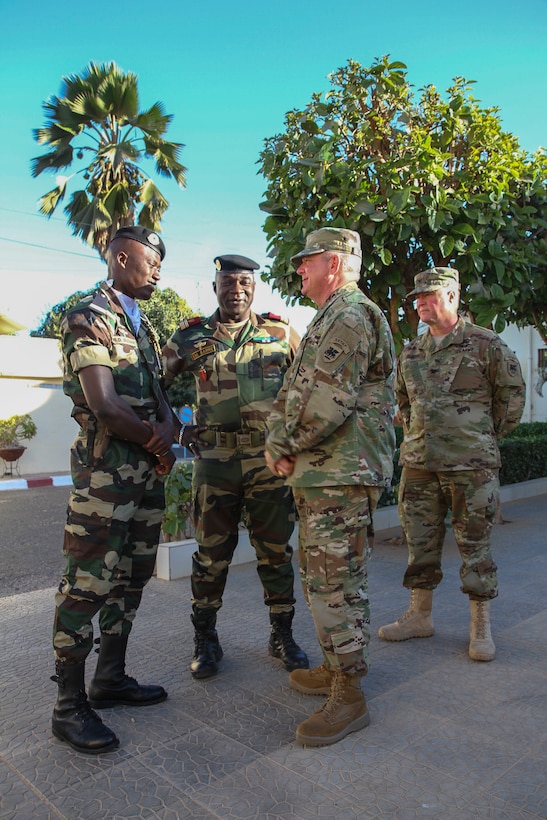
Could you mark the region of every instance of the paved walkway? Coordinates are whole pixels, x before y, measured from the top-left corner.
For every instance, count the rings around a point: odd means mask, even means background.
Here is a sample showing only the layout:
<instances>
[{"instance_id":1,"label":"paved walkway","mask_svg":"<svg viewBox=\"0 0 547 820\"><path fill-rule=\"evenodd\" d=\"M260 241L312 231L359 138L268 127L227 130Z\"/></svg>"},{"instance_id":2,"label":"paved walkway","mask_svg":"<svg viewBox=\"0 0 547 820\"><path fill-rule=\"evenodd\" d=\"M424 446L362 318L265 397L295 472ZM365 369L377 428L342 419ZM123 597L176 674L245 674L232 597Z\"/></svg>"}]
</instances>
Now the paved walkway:
<instances>
[{"instance_id":1,"label":"paved walkway","mask_svg":"<svg viewBox=\"0 0 547 820\"><path fill-rule=\"evenodd\" d=\"M399 529L379 532L370 571L373 637L371 643L372 667L364 683L372 720L370 727L330 747L306 750L294 743L295 728L321 701L292 692L280 664L267 656L268 620L254 566L248 563L232 568L218 626L225 654L220 675L206 682L193 681L187 669L192 652L188 580L165 582L153 579L146 590L130 644L128 671L142 681L163 683L170 693L166 703L144 709L105 709L102 716L121 738L120 750L98 757L79 755L50 736L50 719L56 688L49 678L53 671L50 641L53 590L47 589L1 599L0 744L0 817L4 820L87 820L215 818L337 818L430 818L451 820L547 818L547 548L547 495L503 505L505 523L494 528L495 553L500 570L501 593L491 609L498 654L494 663L474 663L467 658L468 603L459 591L458 557L450 534L447 538L444 580L434 599L436 634L430 639L388 645L376 637L377 627L404 611L408 597L400 582L407 551L398 542ZM315 665L320 660L313 625L299 595L295 634Z\"/></svg>"}]
</instances>

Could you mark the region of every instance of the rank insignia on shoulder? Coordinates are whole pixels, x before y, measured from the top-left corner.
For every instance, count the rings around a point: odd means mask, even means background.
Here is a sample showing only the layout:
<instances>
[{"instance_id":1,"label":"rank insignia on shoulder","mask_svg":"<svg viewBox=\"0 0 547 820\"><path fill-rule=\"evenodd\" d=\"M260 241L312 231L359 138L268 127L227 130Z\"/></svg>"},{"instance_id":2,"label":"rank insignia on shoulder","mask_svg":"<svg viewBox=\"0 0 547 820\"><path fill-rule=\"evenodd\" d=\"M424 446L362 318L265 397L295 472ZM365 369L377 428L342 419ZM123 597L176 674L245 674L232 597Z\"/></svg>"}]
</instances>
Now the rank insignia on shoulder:
<instances>
[{"instance_id":1,"label":"rank insignia on shoulder","mask_svg":"<svg viewBox=\"0 0 547 820\"><path fill-rule=\"evenodd\" d=\"M179 324L179 329L184 330L190 327L194 326L203 322L205 317L201 316L195 316L189 318L187 317L182 319Z\"/></svg>"},{"instance_id":2,"label":"rank insignia on shoulder","mask_svg":"<svg viewBox=\"0 0 547 820\"><path fill-rule=\"evenodd\" d=\"M89 305L90 309L95 311L99 313L104 313L108 312L109 306L108 298L104 292L100 289L93 297Z\"/></svg>"},{"instance_id":3,"label":"rank insignia on shoulder","mask_svg":"<svg viewBox=\"0 0 547 820\"><path fill-rule=\"evenodd\" d=\"M285 324L289 324L289 320L286 318L271 312L266 312L261 314L263 318L282 322Z\"/></svg>"}]
</instances>

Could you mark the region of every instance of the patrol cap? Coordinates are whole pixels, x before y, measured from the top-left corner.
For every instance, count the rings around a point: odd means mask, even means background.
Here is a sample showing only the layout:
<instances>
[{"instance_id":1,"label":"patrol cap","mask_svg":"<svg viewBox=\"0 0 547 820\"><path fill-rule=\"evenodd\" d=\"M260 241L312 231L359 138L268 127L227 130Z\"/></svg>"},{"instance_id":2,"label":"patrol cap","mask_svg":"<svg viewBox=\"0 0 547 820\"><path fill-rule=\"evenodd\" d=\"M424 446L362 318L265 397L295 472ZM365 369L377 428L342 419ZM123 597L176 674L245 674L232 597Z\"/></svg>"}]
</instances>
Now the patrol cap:
<instances>
[{"instance_id":1,"label":"patrol cap","mask_svg":"<svg viewBox=\"0 0 547 820\"><path fill-rule=\"evenodd\" d=\"M239 255L223 255L215 257L214 262L217 272L221 273L225 272L228 273L240 272L253 274L255 270L259 269L259 264L247 257Z\"/></svg>"},{"instance_id":2,"label":"patrol cap","mask_svg":"<svg viewBox=\"0 0 547 820\"><path fill-rule=\"evenodd\" d=\"M447 267L434 267L425 271L418 273L414 278L414 289L408 294L406 298L412 297L419 293L429 292L452 286L455 290L459 290L459 273L456 269Z\"/></svg>"},{"instance_id":3,"label":"patrol cap","mask_svg":"<svg viewBox=\"0 0 547 820\"><path fill-rule=\"evenodd\" d=\"M134 240L156 251L160 256L162 261L166 255L165 246L160 236L152 230L141 225L135 225L122 227L117 231L112 241L119 238L125 238Z\"/></svg>"},{"instance_id":4,"label":"patrol cap","mask_svg":"<svg viewBox=\"0 0 547 820\"><path fill-rule=\"evenodd\" d=\"M311 232L307 235L304 249L291 258L291 263L296 266L302 258L327 251L331 251L355 255L360 259L362 258L360 235L353 230L336 228L322 228Z\"/></svg>"}]
</instances>

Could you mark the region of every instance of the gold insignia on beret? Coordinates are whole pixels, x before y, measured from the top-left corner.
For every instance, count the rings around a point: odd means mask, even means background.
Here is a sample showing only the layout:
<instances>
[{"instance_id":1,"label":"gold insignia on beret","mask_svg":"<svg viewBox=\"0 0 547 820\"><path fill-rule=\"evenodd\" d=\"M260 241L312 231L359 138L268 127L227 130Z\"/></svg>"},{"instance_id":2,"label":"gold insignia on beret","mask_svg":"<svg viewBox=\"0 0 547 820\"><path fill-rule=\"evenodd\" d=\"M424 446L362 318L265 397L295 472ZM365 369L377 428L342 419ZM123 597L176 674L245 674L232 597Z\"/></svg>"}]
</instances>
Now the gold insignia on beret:
<instances>
[{"instance_id":1,"label":"gold insignia on beret","mask_svg":"<svg viewBox=\"0 0 547 820\"><path fill-rule=\"evenodd\" d=\"M217 270L220 271L222 268L222 266L220 261L217 257L215 260L215 265Z\"/></svg>"},{"instance_id":2,"label":"gold insignia on beret","mask_svg":"<svg viewBox=\"0 0 547 820\"><path fill-rule=\"evenodd\" d=\"M159 237L156 233L152 233L148 235L147 240L151 245L159 245L160 241Z\"/></svg>"}]
</instances>

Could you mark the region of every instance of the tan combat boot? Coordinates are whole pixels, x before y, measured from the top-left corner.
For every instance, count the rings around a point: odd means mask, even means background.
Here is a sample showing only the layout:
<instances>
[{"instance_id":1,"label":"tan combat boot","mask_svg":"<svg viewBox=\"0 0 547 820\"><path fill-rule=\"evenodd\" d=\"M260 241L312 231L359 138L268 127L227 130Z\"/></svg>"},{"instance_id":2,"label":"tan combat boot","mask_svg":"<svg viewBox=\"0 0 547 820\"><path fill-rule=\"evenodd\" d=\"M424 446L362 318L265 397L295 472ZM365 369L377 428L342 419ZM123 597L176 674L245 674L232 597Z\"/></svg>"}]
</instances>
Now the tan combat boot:
<instances>
[{"instance_id":1,"label":"tan combat boot","mask_svg":"<svg viewBox=\"0 0 547 820\"><path fill-rule=\"evenodd\" d=\"M366 727L370 722L370 717L360 683L362 675L351 675L337 670L332 673L332 681L329 697L323 706L297 727L296 740L300 745L317 747L332 744L342 739L348 734Z\"/></svg>"},{"instance_id":2,"label":"tan combat boot","mask_svg":"<svg viewBox=\"0 0 547 820\"><path fill-rule=\"evenodd\" d=\"M289 683L291 688L304 694L313 695L329 695L331 690L332 671L323 664L311 669L297 669L291 672L289 676Z\"/></svg>"},{"instance_id":3,"label":"tan combat boot","mask_svg":"<svg viewBox=\"0 0 547 820\"><path fill-rule=\"evenodd\" d=\"M474 660L479 661L492 661L495 657L495 646L491 634L489 614L489 601L482 601L470 600L471 619L470 630L469 657Z\"/></svg>"},{"instance_id":4,"label":"tan combat boot","mask_svg":"<svg viewBox=\"0 0 547 820\"><path fill-rule=\"evenodd\" d=\"M381 627L378 632L379 637L387 641L403 641L408 639L433 636L434 628L431 615L433 590L413 588L411 592L409 609L395 622Z\"/></svg>"}]
</instances>

